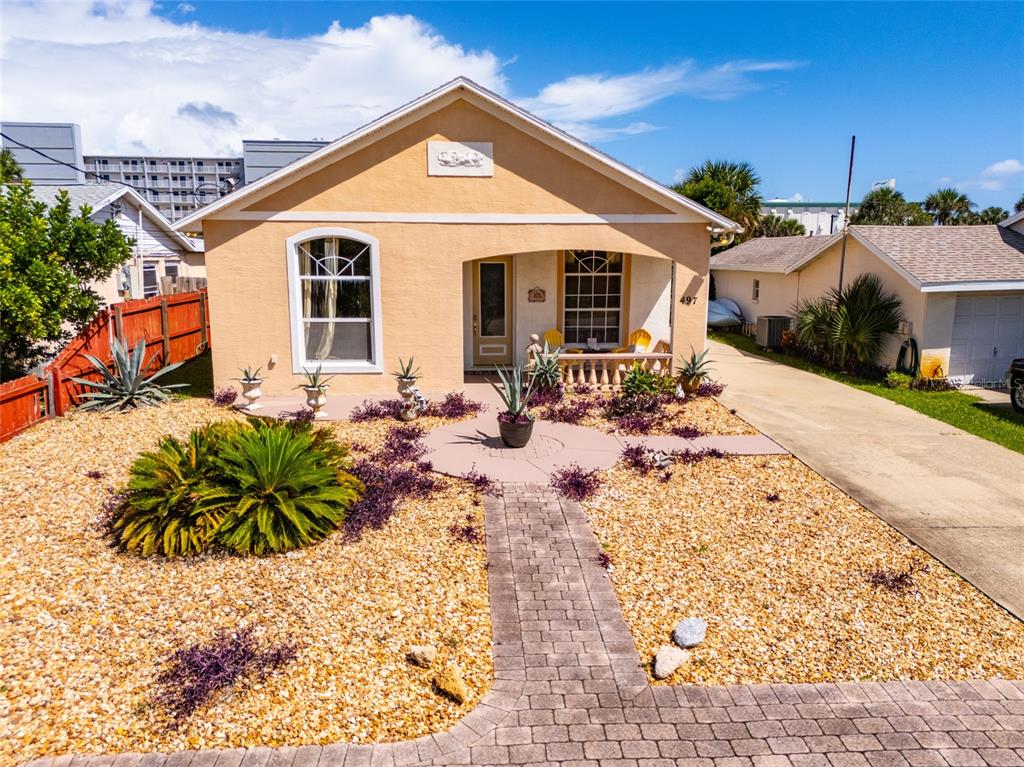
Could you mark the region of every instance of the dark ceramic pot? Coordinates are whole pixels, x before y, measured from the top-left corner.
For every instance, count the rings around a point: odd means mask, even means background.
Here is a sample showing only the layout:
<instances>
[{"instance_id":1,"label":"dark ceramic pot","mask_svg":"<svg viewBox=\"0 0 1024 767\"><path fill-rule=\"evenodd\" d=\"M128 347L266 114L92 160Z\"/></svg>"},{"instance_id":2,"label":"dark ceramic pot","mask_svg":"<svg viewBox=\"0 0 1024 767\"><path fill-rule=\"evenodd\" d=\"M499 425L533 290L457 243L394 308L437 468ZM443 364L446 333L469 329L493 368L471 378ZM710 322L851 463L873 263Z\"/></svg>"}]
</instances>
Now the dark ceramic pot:
<instances>
[{"instance_id":1,"label":"dark ceramic pot","mask_svg":"<svg viewBox=\"0 0 1024 767\"><path fill-rule=\"evenodd\" d=\"M499 421L499 431L502 440L507 447L514 448L522 448L528 443L531 437L534 423L532 420L524 423L510 423Z\"/></svg>"}]
</instances>

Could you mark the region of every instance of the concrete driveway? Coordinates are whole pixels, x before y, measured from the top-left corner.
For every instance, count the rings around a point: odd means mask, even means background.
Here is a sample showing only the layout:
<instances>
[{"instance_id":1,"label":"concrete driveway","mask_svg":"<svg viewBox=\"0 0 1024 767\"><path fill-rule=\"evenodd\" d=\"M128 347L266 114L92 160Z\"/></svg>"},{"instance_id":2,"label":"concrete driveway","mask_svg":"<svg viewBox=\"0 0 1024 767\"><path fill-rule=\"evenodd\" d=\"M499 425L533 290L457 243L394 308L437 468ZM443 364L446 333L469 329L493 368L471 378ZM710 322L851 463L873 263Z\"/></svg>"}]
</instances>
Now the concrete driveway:
<instances>
[{"instance_id":1,"label":"concrete driveway","mask_svg":"<svg viewBox=\"0 0 1024 767\"><path fill-rule=\"evenodd\" d=\"M874 395L713 342L711 354L715 376L728 385L720 400L808 465L958 573L1019 618L1024 619L1024 456Z\"/></svg>"}]
</instances>

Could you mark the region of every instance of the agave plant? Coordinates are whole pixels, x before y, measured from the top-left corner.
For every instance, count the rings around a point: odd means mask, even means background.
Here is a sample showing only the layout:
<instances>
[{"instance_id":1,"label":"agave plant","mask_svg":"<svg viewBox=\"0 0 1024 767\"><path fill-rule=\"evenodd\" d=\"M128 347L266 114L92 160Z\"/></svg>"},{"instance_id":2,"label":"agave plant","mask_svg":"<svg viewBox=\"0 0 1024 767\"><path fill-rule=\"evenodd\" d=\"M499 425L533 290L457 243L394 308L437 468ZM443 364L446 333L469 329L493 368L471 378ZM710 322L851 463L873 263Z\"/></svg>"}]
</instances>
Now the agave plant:
<instances>
[{"instance_id":1,"label":"agave plant","mask_svg":"<svg viewBox=\"0 0 1024 767\"><path fill-rule=\"evenodd\" d=\"M208 548L222 516L222 510L202 503L203 496L208 493L213 476L212 455L225 439L239 432L245 426L236 422L213 423L193 431L187 441L183 442L171 436L164 437L155 451L143 453L131 466L127 492L112 521L111 530L117 545L125 550L145 556L157 554L173 557L199 554Z\"/></svg>"},{"instance_id":2,"label":"agave plant","mask_svg":"<svg viewBox=\"0 0 1024 767\"><path fill-rule=\"evenodd\" d=\"M315 370L309 371L305 371L306 382L295 387L296 388L325 390L334 376L324 376L322 372L322 366L318 365Z\"/></svg>"},{"instance_id":3,"label":"agave plant","mask_svg":"<svg viewBox=\"0 0 1024 767\"><path fill-rule=\"evenodd\" d=\"M530 382L524 387L522 367L518 365L510 368L495 366L501 383L499 384L492 384L500 397L505 407L503 413L499 415L499 420L503 416L513 422L520 422L524 420L533 420L532 416L528 411L528 402L536 379L531 378Z\"/></svg>"},{"instance_id":4,"label":"agave plant","mask_svg":"<svg viewBox=\"0 0 1024 767\"><path fill-rule=\"evenodd\" d=\"M399 370L392 374L395 379L401 382L414 382L420 377L420 368L414 366L414 358L410 357L406 363L399 357Z\"/></svg>"},{"instance_id":5,"label":"agave plant","mask_svg":"<svg viewBox=\"0 0 1024 767\"><path fill-rule=\"evenodd\" d=\"M169 400L173 389L189 386L185 383L163 385L156 383L156 379L179 367L181 362L168 365L151 374L150 370L156 357L152 357L148 364L144 364L146 347L145 341L141 339L131 352L120 339L115 338L111 345L113 364L111 369L93 355L85 355L97 373L103 377L99 382L75 377L70 380L92 390L81 395L83 401L79 407L84 410L100 410L105 411L120 410L158 404Z\"/></svg>"},{"instance_id":6,"label":"agave plant","mask_svg":"<svg viewBox=\"0 0 1024 767\"><path fill-rule=\"evenodd\" d=\"M561 346L551 351L548 344L545 340L543 351L535 357L532 372L532 384L542 391L551 391L560 386L562 373L558 362Z\"/></svg>"},{"instance_id":7,"label":"agave plant","mask_svg":"<svg viewBox=\"0 0 1024 767\"><path fill-rule=\"evenodd\" d=\"M679 375L688 379L693 379L702 380L710 375L711 372L709 368L710 360L705 359L711 349L706 349L698 355L691 347L691 354L689 359L684 359L679 368Z\"/></svg>"},{"instance_id":8,"label":"agave plant","mask_svg":"<svg viewBox=\"0 0 1024 767\"><path fill-rule=\"evenodd\" d=\"M880 279L874 274L861 274L850 284L841 289L833 288L826 297L802 302L796 308L796 333L799 341L813 348L830 362L844 368L853 361L865 365L873 364L884 345L884 335L896 332L903 317L900 298L893 293L886 292Z\"/></svg>"},{"instance_id":9,"label":"agave plant","mask_svg":"<svg viewBox=\"0 0 1024 767\"><path fill-rule=\"evenodd\" d=\"M262 367L257 367L254 369L250 366L245 366L240 370L241 376L238 380L241 382L250 382L261 381L262 379L261 375Z\"/></svg>"},{"instance_id":10,"label":"agave plant","mask_svg":"<svg viewBox=\"0 0 1024 767\"><path fill-rule=\"evenodd\" d=\"M346 510L359 498L362 487L358 480L336 466L326 453L317 449L310 433L279 422L262 422L253 429L243 432L224 446L216 460L220 485L204 494L202 505L223 509L224 515L215 534L217 542L237 553L258 555L295 549L323 538L343 524Z\"/></svg>"}]
</instances>

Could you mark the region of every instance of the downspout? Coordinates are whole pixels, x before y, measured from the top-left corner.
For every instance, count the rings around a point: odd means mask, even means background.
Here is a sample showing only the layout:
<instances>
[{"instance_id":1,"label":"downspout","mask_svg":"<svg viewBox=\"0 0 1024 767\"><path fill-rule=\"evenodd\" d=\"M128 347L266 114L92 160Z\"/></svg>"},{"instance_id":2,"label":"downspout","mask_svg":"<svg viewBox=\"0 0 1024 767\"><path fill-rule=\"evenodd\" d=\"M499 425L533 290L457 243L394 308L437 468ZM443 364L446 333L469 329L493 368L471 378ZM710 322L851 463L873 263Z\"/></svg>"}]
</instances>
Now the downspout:
<instances>
[{"instance_id":1,"label":"downspout","mask_svg":"<svg viewBox=\"0 0 1024 767\"><path fill-rule=\"evenodd\" d=\"M142 208L140 207L138 211L138 217L136 229L136 253L137 259L138 281L140 292L140 297L144 297L144 275L142 245Z\"/></svg>"}]
</instances>

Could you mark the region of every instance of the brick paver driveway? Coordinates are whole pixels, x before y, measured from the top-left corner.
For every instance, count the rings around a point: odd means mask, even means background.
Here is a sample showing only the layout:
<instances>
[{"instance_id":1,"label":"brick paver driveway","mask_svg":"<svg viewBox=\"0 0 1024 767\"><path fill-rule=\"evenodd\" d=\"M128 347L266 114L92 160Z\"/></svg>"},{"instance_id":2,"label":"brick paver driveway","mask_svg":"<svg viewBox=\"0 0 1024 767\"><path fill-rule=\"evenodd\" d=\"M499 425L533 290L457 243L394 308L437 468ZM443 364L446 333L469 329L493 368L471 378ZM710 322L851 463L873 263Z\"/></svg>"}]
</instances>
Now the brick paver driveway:
<instances>
[{"instance_id":1,"label":"brick paver driveway","mask_svg":"<svg viewBox=\"0 0 1024 767\"><path fill-rule=\"evenodd\" d=\"M501 498L486 503L491 609L494 632L495 686L480 705L449 731L402 743L367 746L336 745L100 757L36 760L39 767L284 767L435 764L690 767L1016 767L1024 765L1024 683L1017 681L915 682L694 687L650 687L606 574L597 561L599 547L579 504L559 500L547 487L509 484Z\"/></svg>"}]
</instances>

